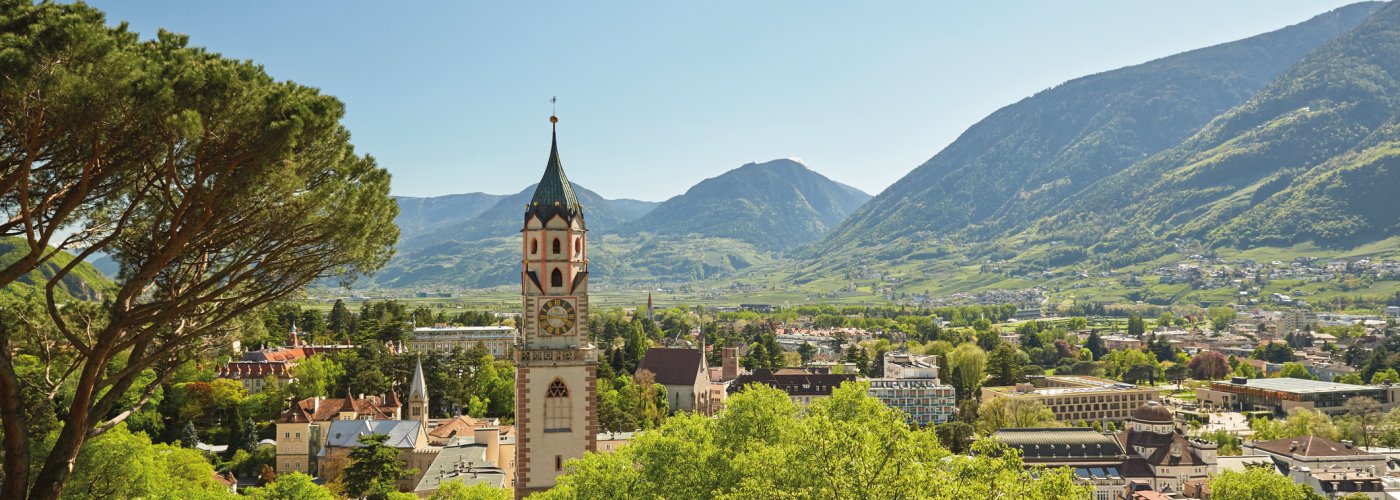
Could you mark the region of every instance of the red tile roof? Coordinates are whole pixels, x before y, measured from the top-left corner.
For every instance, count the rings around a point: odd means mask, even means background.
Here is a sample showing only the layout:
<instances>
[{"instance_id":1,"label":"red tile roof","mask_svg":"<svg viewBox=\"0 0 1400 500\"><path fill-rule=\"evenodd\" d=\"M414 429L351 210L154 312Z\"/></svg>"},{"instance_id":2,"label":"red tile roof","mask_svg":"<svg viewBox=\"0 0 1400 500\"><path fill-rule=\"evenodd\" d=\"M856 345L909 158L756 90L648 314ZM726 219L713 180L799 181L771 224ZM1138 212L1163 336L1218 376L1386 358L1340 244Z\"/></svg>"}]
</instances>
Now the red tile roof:
<instances>
[{"instance_id":1,"label":"red tile roof","mask_svg":"<svg viewBox=\"0 0 1400 500\"><path fill-rule=\"evenodd\" d=\"M384 402L377 395L363 398L308 398L294 403L292 407L282 413L276 421L282 423L300 423L329 421L337 418L342 411L354 411L357 418L366 417L374 419L394 419L394 407Z\"/></svg>"},{"instance_id":2,"label":"red tile roof","mask_svg":"<svg viewBox=\"0 0 1400 500\"><path fill-rule=\"evenodd\" d=\"M479 419L467 416L459 416L441 424L428 433L430 437L443 438L450 438L459 435L464 435L473 432L476 428L491 427L495 427L496 421L485 419Z\"/></svg>"},{"instance_id":3,"label":"red tile roof","mask_svg":"<svg viewBox=\"0 0 1400 500\"><path fill-rule=\"evenodd\" d=\"M218 378L241 379L261 379L271 375L281 378L289 378L288 372L292 365L285 362L251 361L235 361L224 365L217 373Z\"/></svg>"}]
</instances>

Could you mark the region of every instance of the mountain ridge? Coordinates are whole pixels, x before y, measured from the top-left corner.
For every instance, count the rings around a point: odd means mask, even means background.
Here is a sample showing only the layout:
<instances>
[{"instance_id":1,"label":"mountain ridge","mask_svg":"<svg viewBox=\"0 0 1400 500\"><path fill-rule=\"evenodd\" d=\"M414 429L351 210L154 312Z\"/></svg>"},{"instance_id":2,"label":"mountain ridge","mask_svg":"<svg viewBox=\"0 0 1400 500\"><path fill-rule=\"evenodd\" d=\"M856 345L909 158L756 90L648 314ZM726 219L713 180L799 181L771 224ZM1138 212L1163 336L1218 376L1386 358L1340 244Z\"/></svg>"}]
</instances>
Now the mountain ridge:
<instances>
[{"instance_id":1,"label":"mountain ridge","mask_svg":"<svg viewBox=\"0 0 1400 500\"><path fill-rule=\"evenodd\" d=\"M1244 102L1313 49L1364 21L1381 4L1363 3L1342 7L1275 31L1067 81L1002 108L970 127L955 141L875 197L813 247L815 255L925 233L944 235L959 233L986 240L1006 234L1088 191L1094 182L1128 167L1142 158L1176 145L1220 114Z\"/></svg>"},{"instance_id":2,"label":"mountain ridge","mask_svg":"<svg viewBox=\"0 0 1400 500\"><path fill-rule=\"evenodd\" d=\"M785 250L814 241L871 197L856 188L832 180L793 159L778 159L760 163L752 162L699 182L682 194L667 200L645 215L627 224L618 234L634 234L645 232L661 235L678 235L697 234L745 241L765 250Z\"/></svg>"}]
</instances>

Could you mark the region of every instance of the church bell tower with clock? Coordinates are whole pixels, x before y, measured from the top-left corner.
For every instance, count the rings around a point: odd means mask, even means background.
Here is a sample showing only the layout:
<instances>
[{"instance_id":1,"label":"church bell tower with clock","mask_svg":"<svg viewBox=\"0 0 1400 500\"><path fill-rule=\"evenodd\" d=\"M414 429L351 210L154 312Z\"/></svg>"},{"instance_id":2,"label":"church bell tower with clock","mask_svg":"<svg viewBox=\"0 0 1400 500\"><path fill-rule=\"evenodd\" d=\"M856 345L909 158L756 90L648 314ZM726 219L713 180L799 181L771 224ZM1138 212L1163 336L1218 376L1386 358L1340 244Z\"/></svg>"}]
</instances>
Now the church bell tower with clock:
<instances>
[{"instance_id":1,"label":"church bell tower with clock","mask_svg":"<svg viewBox=\"0 0 1400 500\"><path fill-rule=\"evenodd\" d=\"M546 170L529 204L525 208L522 235L522 314L519 326L521 335L516 354L516 420L517 432L515 488L517 498L552 487L563 470L563 462L595 449L597 428L595 373L596 353L588 337L587 248L584 210L564 173L558 151L555 132ZM557 127L558 117L550 116L552 127Z\"/></svg>"}]
</instances>

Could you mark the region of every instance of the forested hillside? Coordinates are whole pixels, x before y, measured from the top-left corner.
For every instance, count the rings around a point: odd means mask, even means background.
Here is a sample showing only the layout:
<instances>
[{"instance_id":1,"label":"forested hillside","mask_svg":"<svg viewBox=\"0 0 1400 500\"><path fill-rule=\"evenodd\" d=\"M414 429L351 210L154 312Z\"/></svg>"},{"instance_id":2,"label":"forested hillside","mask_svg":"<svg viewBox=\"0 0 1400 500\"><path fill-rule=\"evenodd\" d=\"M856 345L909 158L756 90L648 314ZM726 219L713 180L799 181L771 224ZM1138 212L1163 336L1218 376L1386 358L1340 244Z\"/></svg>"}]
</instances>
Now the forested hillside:
<instances>
[{"instance_id":1,"label":"forested hillside","mask_svg":"<svg viewBox=\"0 0 1400 500\"><path fill-rule=\"evenodd\" d=\"M1400 186L1399 158L1400 66L1400 7L1392 3L1364 23L1304 58L1245 104L1218 117L1188 140L1095 185L1091 192L1060 213L1039 223L1034 232L1037 239L1062 239L1091 247L1090 257L1119 264L1153 258L1163 242L1183 239L1203 241L1207 246L1285 246L1305 242L1334 247L1352 246L1397 235L1400 205L1389 200Z\"/></svg>"},{"instance_id":2,"label":"forested hillside","mask_svg":"<svg viewBox=\"0 0 1400 500\"><path fill-rule=\"evenodd\" d=\"M995 112L966 131L956 141L862 207L815 248L822 252L887 244L902 236L960 234L980 239L993 238L1025 227L1045 214L1094 193L1093 183L1183 141L1220 114L1245 102L1308 53L1360 23L1382 4L1366 3L1344 7L1281 30L1066 82Z\"/></svg>"}]
</instances>

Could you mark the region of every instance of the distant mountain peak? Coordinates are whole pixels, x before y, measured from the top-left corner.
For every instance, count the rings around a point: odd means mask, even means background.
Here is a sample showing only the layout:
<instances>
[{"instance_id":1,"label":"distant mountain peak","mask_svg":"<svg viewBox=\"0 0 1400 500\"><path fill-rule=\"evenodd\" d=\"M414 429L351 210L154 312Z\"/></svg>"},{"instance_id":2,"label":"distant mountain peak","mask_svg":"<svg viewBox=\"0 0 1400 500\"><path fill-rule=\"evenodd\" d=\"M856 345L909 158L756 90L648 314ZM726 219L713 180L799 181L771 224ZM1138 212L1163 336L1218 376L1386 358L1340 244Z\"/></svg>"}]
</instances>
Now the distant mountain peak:
<instances>
[{"instance_id":1,"label":"distant mountain peak","mask_svg":"<svg viewBox=\"0 0 1400 500\"><path fill-rule=\"evenodd\" d=\"M771 250L786 250L814 241L867 200L869 195L849 186L831 180L793 159L777 159L760 163L752 162L696 184L683 194L667 201L627 226L623 233L690 234L730 238Z\"/></svg>"}]
</instances>

